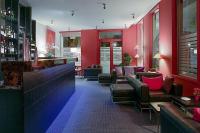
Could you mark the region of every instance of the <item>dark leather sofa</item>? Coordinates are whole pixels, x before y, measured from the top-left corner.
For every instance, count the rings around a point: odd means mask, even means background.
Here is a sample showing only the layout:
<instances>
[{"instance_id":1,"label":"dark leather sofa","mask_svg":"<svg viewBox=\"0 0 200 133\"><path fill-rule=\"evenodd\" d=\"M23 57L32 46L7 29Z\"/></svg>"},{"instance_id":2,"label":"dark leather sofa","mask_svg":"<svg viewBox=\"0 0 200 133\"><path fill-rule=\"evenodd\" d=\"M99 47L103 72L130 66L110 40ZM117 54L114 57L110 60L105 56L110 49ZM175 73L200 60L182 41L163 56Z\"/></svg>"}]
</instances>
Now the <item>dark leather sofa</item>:
<instances>
[{"instance_id":1,"label":"dark leather sofa","mask_svg":"<svg viewBox=\"0 0 200 133\"><path fill-rule=\"evenodd\" d=\"M98 80L98 75L102 73L102 69L101 66L97 65L92 65L92 66L85 69L84 70L84 78L86 78L88 80Z\"/></svg>"},{"instance_id":2,"label":"dark leather sofa","mask_svg":"<svg viewBox=\"0 0 200 133\"><path fill-rule=\"evenodd\" d=\"M128 82L135 90L135 97L137 104L142 112L143 109L149 109L149 103L152 102L166 102L171 100L171 95L181 96L182 94L182 86L180 85L175 84L175 83L171 86L171 90L170 91L168 95L163 89L162 89L158 91L150 91L148 85L140 81L141 80L136 78L129 76L125 78L127 78Z\"/></svg>"},{"instance_id":3,"label":"dark leather sofa","mask_svg":"<svg viewBox=\"0 0 200 133\"><path fill-rule=\"evenodd\" d=\"M171 104L168 104L161 106L160 116L161 132L162 133L200 133L200 123L196 121L195 121L190 117L183 112L178 109L175 105Z\"/></svg>"},{"instance_id":4,"label":"dark leather sofa","mask_svg":"<svg viewBox=\"0 0 200 133\"><path fill-rule=\"evenodd\" d=\"M144 67L130 66L116 66L113 70L111 76L112 74L112 79L113 83L116 83L116 80L119 79L124 79L128 76L134 74L134 75L139 72L137 72L139 69L140 73L142 71L144 71ZM121 68L121 72L119 71ZM117 70L118 68L118 72Z\"/></svg>"}]
</instances>

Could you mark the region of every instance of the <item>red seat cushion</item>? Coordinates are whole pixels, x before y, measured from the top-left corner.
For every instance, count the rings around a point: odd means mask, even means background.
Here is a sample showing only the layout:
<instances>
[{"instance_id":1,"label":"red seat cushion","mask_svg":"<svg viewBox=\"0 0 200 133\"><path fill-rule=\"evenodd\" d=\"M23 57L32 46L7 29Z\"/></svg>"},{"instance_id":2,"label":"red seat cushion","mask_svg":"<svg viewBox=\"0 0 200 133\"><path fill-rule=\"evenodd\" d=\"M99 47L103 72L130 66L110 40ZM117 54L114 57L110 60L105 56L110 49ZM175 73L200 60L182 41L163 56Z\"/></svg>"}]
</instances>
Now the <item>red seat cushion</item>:
<instances>
[{"instance_id":1,"label":"red seat cushion","mask_svg":"<svg viewBox=\"0 0 200 133\"><path fill-rule=\"evenodd\" d=\"M199 122L200 122L200 108L194 108L193 111L193 119Z\"/></svg>"},{"instance_id":2,"label":"red seat cushion","mask_svg":"<svg viewBox=\"0 0 200 133\"><path fill-rule=\"evenodd\" d=\"M153 91L160 90L162 88L163 82L163 76L154 77L150 77L152 78L142 76L142 81L148 85L149 89Z\"/></svg>"}]
</instances>

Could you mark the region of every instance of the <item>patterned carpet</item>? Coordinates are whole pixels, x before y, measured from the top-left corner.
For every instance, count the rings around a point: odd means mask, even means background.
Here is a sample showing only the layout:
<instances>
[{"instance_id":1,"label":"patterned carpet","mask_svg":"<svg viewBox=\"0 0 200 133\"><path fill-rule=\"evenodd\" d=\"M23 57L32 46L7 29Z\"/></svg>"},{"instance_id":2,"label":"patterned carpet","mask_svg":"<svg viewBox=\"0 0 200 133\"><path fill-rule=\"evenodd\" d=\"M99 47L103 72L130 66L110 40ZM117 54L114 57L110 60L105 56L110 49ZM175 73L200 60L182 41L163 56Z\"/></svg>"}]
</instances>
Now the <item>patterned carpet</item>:
<instances>
[{"instance_id":1,"label":"patterned carpet","mask_svg":"<svg viewBox=\"0 0 200 133\"><path fill-rule=\"evenodd\" d=\"M87 81L84 79L80 79L76 78L76 91L69 101L64 107L56 119L52 124L47 131L47 133L152 133L156 132L157 127L155 125L155 117L151 122L149 119L149 111L141 113L134 105L121 105L112 103L110 94L109 87L100 85L97 81Z\"/></svg>"}]
</instances>

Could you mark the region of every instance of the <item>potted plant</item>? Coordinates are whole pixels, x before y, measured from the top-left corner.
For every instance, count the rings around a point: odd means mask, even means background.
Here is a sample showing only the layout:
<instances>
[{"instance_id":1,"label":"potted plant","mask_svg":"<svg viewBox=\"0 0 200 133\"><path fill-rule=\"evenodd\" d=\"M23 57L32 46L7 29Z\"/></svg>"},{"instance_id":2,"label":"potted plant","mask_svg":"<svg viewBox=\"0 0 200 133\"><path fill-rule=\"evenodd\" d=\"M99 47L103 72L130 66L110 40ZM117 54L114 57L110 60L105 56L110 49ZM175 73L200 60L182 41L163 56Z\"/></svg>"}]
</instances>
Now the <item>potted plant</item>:
<instances>
[{"instance_id":1,"label":"potted plant","mask_svg":"<svg viewBox=\"0 0 200 133\"><path fill-rule=\"evenodd\" d=\"M132 60L132 58L128 53L124 53L123 58L124 66L129 66Z\"/></svg>"}]
</instances>

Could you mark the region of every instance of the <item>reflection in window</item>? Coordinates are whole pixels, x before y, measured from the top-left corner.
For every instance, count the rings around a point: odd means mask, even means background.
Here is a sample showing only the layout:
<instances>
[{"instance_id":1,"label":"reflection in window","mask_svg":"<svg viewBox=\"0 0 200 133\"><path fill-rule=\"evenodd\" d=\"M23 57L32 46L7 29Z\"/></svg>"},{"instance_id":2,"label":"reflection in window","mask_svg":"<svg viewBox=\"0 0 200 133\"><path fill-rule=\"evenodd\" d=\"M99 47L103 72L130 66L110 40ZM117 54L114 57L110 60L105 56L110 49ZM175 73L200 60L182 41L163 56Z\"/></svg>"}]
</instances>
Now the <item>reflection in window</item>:
<instances>
[{"instance_id":1,"label":"reflection in window","mask_svg":"<svg viewBox=\"0 0 200 133\"><path fill-rule=\"evenodd\" d=\"M121 39L122 37L122 33L120 32L100 32L99 34L99 38L102 39L109 39L107 38L112 39Z\"/></svg>"},{"instance_id":2,"label":"reflection in window","mask_svg":"<svg viewBox=\"0 0 200 133\"><path fill-rule=\"evenodd\" d=\"M159 54L159 12L157 12L153 14L153 54L152 58L153 56L152 61L152 67L155 68L159 68L159 59L154 58L154 57L158 52Z\"/></svg>"},{"instance_id":3,"label":"reflection in window","mask_svg":"<svg viewBox=\"0 0 200 133\"><path fill-rule=\"evenodd\" d=\"M179 28L179 43L178 50L179 56L178 54L179 60L178 64L179 62L178 68L180 76L181 75L197 78L197 35L196 31L197 31L196 12L196 0L179 0L178 11L179 20L178 24Z\"/></svg>"},{"instance_id":4,"label":"reflection in window","mask_svg":"<svg viewBox=\"0 0 200 133\"><path fill-rule=\"evenodd\" d=\"M187 34L196 33L196 28L197 30L196 25L196 0L183 0L183 7L182 11L183 15L182 20L183 24L182 29L182 34Z\"/></svg>"}]
</instances>

